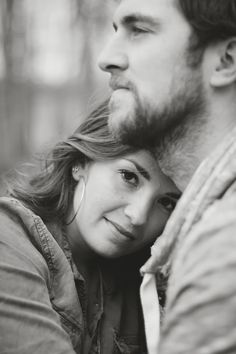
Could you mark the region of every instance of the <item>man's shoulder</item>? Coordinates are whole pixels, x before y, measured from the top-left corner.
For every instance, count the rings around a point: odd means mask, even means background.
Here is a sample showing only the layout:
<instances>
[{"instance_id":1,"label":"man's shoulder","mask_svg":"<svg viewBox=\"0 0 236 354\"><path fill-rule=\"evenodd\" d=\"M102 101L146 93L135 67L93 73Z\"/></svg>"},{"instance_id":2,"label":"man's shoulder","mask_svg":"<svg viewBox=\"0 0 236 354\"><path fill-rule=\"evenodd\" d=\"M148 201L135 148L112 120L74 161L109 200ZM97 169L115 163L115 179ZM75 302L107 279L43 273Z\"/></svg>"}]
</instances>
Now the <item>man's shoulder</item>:
<instances>
[{"instance_id":1,"label":"man's shoulder","mask_svg":"<svg viewBox=\"0 0 236 354\"><path fill-rule=\"evenodd\" d=\"M234 181L224 194L218 198L216 198L213 202L203 214L202 218L202 222L205 224L209 224L214 223L215 228L218 224L218 228L221 224L223 228L224 227L228 224L232 224L236 225L236 181Z\"/></svg>"},{"instance_id":2,"label":"man's shoulder","mask_svg":"<svg viewBox=\"0 0 236 354\"><path fill-rule=\"evenodd\" d=\"M183 258L187 257L193 258L204 255L205 259L213 249L225 248L231 249L234 244L236 248L236 184L220 197L216 198L207 208L202 214L198 221L194 223L190 231L182 241L179 251Z\"/></svg>"}]
</instances>

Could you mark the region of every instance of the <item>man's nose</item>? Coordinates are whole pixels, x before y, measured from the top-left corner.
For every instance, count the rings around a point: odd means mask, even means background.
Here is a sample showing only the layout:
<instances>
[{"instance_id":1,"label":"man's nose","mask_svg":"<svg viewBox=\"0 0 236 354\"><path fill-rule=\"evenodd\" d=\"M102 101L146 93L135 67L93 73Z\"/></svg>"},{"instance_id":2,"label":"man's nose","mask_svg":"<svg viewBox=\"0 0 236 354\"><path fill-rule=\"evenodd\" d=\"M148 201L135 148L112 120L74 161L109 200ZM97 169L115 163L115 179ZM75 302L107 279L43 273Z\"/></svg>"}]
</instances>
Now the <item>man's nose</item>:
<instances>
[{"instance_id":1,"label":"man's nose","mask_svg":"<svg viewBox=\"0 0 236 354\"><path fill-rule=\"evenodd\" d=\"M136 202L128 204L125 208L124 210L124 214L129 218L133 226L141 226L145 224L148 220L151 212L151 201L147 201L141 200L141 202L140 199L136 201Z\"/></svg>"},{"instance_id":2,"label":"man's nose","mask_svg":"<svg viewBox=\"0 0 236 354\"><path fill-rule=\"evenodd\" d=\"M121 42L113 38L110 41L101 53L98 60L98 64L100 68L104 71L112 73L115 71L120 70L126 70L128 66L128 57L126 53L125 54L124 46L122 46Z\"/></svg>"}]
</instances>

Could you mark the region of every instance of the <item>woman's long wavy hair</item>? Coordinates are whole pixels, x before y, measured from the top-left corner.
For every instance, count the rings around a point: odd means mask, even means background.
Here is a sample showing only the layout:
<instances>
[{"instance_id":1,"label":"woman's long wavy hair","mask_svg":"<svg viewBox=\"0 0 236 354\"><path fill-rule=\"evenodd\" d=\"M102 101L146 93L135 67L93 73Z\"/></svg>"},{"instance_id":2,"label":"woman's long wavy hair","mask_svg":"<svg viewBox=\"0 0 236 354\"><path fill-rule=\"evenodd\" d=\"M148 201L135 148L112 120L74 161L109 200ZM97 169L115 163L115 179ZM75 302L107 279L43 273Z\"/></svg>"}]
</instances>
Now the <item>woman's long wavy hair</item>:
<instances>
[{"instance_id":1,"label":"woman's long wavy hair","mask_svg":"<svg viewBox=\"0 0 236 354\"><path fill-rule=\"evenodd\" d=\"M65 222L71 204L76 183L73 179L72 174L72 166L79 165L83 166L87 163L93 161L98 161L117 158L135 150L131 147L120 143L113 137L108 128L108 110L107 101L104 101L98 108L94 110L67 140L58 143L50 152L45 159L40 171L34 175L26 179L19 176L7 187L10 195L18 199L46 222L58 219Z\"/></svg>"}]
</instances>

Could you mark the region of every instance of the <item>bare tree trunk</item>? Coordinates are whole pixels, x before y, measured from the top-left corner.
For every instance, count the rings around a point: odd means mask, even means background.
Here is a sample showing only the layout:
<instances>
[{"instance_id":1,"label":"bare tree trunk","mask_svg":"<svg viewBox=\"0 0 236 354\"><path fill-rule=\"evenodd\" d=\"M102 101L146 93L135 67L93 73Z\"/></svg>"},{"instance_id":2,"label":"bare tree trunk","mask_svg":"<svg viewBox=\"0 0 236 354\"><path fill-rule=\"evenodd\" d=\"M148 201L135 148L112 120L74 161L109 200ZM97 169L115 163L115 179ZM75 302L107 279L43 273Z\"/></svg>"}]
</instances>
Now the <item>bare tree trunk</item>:
<instances>
[{"instance_id":1,"label":"bare tree trunk","mask_svg":"<svg viewBox=\"0 0 236 354\"><path fill-rule=\"evenodd\" d=\"M15 48L22 47L26 51L24 20L23 14L15 10L16 4L19 11L21 3L14 0L2 0L0 4L1 8L1 12L3 48L5 67L5 77L1 84L0 113L1 131L1 169L3 170L10 167L27 152L27 146L29 127L29 114L28 110L29 104L29 96L28 85L23 81L21 76L24 57L18 56L15 53Z\"/></svg>"}]
</instances>

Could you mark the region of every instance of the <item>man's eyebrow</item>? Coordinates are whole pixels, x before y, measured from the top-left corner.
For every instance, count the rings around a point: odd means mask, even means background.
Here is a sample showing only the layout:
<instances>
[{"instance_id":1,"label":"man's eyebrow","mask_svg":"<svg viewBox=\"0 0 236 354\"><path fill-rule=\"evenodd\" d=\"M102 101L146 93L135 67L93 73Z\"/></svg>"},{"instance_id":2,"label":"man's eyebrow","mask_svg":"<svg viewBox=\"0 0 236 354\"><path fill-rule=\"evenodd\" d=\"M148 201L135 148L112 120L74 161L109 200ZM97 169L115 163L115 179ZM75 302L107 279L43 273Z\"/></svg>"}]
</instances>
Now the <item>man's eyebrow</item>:
<instances>
[{"instance_id":1,"label":"man's eyebrow","mask_svg":"<svg viewBox=\"0 0 236 354\"><path fill-rule=\"evenodd\" d=\"M130 162L135 166L137 170L143 177L149 181L150 181L151 178L149 172L140 165L135 161L131 159L125 159Z\"/></svg>"},{"instance_id":2,"label":"man's eyebrow","mask_svg":"<svg viewBox=\"0 0 236 354\"><path fill-rule=\"evenodd\" d=\"M120 21L123 26L128 26L138 22L145 23L154 26L159 26L160 24L161 23L157 19L153 17L148 15L144 15L139 13L132 13L134 14L127 15L121 18L121 21ZM116 30L117 26L117 25L114 21L113 26Z\"/></svg>"}]
</instances>

